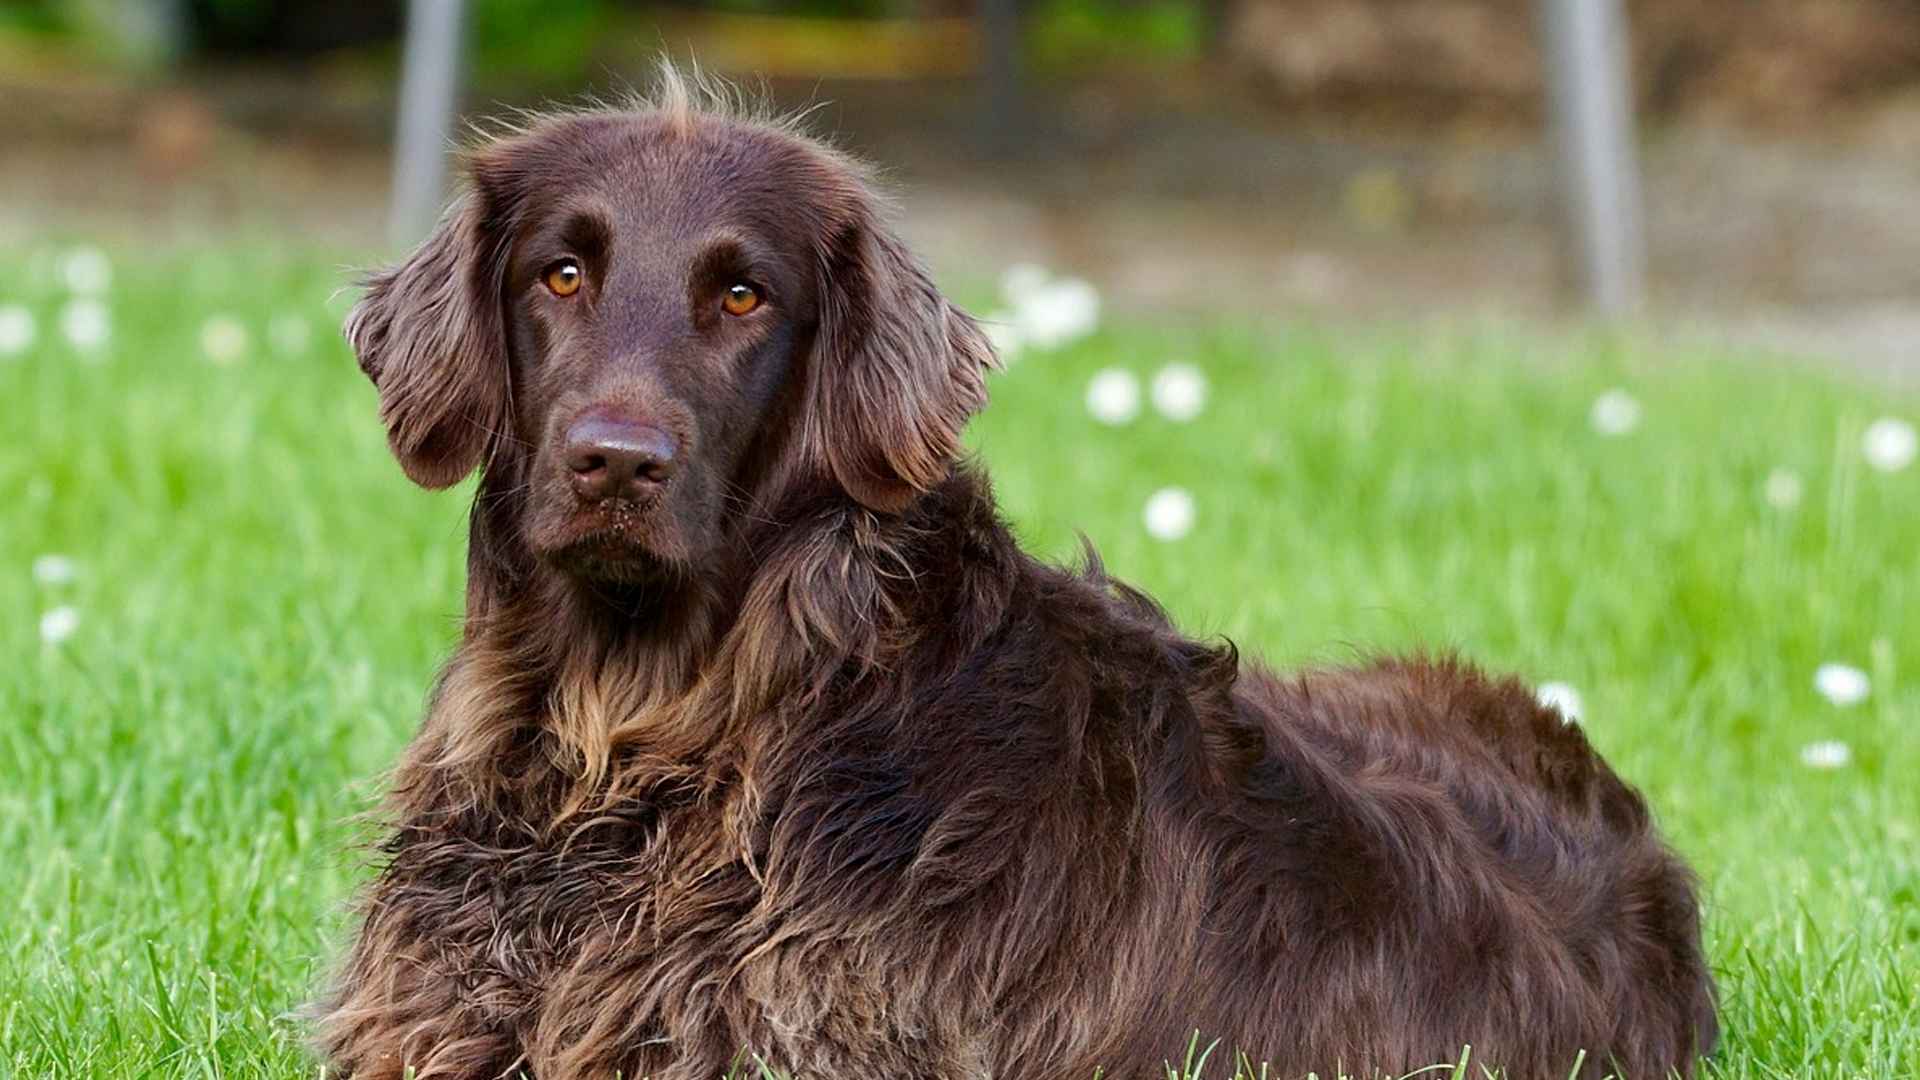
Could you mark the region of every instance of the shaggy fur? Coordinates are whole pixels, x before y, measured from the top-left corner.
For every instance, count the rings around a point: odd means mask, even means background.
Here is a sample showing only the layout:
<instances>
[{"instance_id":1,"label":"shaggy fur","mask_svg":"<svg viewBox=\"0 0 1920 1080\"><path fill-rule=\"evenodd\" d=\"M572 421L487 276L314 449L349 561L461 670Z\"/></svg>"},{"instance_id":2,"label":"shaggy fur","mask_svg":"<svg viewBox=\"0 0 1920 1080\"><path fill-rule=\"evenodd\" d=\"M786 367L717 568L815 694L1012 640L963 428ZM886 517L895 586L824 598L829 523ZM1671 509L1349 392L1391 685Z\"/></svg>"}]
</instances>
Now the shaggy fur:
<instances>
[{"instance_id":1,"label":"shaggy fur","mask_svg":"<svg viewBox=\"0 0 1920 1080\"><path fill-rule=\"evenodd\" d=\"M441 487L483 470L472 519L466 632L394 777L383 864L359 904L361 926L319 1017L323 1058L346 1077L716 1080L746 1056L818 1080L1159 1078L1197 1030L1279 1077L1396 1074L1461 1054L1524 1079L1595 1075L1689 1076L1717 1030L1692 878L1652 832L1645 803L1524 687L1453 662L1403 661L1282 678L1176 633L1152 602L1101 574L1047 567L1016 548L978 467L958 462L962 424L981 404L991 348L878 219L869 184L850 162L785 128L703 106L679 88L660 106L549 118L475 152L471 190L411 257L374 277L347 325L401 465L419 484ZM610 424L645 433L647 481L620 495L582 485L593 464L569 447ZM565 296L549 283L569 259L584 283ZM761 301L743 315L722 306L736 284Z\"/></svg>"}]
</instances>

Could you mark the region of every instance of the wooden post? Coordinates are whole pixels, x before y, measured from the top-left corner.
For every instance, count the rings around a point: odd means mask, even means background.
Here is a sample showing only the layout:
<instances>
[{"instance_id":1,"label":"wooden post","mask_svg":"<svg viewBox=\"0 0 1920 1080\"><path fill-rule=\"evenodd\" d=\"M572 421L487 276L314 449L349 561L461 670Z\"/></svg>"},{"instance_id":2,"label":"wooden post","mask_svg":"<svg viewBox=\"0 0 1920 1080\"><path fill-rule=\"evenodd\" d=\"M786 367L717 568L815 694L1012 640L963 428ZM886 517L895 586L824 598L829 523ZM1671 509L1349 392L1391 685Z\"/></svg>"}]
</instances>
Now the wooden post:
<instances>
[{"instance_id":1,"label":"wooden post","mask_svg":"<svg viewBox=\"0 0 1920 1080\"><path fill-rule=\"evenodd\" d=\"M464 48L464 0L409 0L403 54L402 86L399 100L390 213L390 238L397 247L416 243L434 223L447 193L448 162Z\"/></svg>"},{"instance_id":2,"label":"wooden post","mask_svg":"<svg viewBox=\"0 0 1920 1080\"><path fill-rule=\"evenodd\" d=\"M1633 314L1645 303L1645 244L1625 16L1621 0L1541 0L1541 23L1548 102L1570 236L1578 265L1578 282L1587 301L1598 314L1611 318Z\"/></svg>"}]
</instances>

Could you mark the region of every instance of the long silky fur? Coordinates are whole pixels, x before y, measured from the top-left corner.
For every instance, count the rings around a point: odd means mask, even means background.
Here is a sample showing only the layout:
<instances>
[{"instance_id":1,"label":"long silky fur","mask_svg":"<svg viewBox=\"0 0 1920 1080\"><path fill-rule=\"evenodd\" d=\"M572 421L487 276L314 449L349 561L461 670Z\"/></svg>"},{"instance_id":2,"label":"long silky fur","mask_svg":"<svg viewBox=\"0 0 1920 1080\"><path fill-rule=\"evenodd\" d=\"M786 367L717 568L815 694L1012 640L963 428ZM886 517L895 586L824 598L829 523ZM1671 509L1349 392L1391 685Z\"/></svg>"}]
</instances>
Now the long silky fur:
<instances>
[{"instance_id":1,"label":"long silky fur","mask_svg":"<svg viewBox=\"0 0 1920 1080\"><path fill-rule=\"evenodd\" d=\"M1089 565L1075 573L1025 555L999 517L983 472L956 459L992 353L888 234L871 232L824 268L840 283L815 349L849 364L880 348L888 362L835 389L821 361L753 490L740 493L722 547L670 589L594 589L542 564L515 541L531 449L512 437L445 445L395 439L428 481L478 466L466 631L393 778L380 868L358 902L359 929L318 1012L317 1049L337 1074L368 1080L508 1077L715 1080L751 1055L794 1077L1061 1080L1157 1077L1197 1029L1280 1076L1393 1075L1472 1053L1517 1079L1581 1077L1690 1075L1716 1034L1692 877L1655 836L1644 802L1524 687L1448 659L1393 660L1283 679L1176 632L1155 604ZM671 77L655 108L686 128L743 122L714 106L726 96ZM880 329L870 289L900 279L915 326ZM382 404L425 432L417 400ZM867 192L866 177L848 171L842 189Z\"/></svg>"}]
</instances>

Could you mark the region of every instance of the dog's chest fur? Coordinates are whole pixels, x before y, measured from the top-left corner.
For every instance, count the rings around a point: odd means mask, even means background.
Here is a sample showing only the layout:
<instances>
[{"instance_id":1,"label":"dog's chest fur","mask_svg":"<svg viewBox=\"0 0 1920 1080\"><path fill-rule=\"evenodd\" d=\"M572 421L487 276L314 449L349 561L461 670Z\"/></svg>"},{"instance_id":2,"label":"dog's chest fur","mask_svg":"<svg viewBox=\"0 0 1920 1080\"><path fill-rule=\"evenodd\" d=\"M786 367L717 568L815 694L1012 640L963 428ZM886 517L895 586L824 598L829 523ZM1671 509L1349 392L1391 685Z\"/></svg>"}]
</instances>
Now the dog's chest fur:
<instances>
[{"instance_id":1,"label":"dog's chest fur","mask_svg":"<svg viewBox=\"0 0 1920 1080\"><path fill-rule=\"evenodd\" d=\"M977 985L968 977L951 986L931 978L926 956L945 933L962 949L969 904L949 872L925 859L929 831L938 828L949 845L967 846L955 826L922 813L908 772L888 763L851 761L826 749L801 770L809 782L770 792L734 768L662 769L654 783L631 786L648 766L638 759L617 766L628 793L540 828L526 825L551 807L506 798L474 818L469 835L402 829L383 880L390 914L416 904L439 947L427 961L460 986L463 1007L485 1014L485 1026L509 1036L532 1075L690 1075L731 1060L749 1045L803 1075L866 1075L876 1068L905 1071L918 1061L980 1058ZM867 822L866 829L838 827L849 815ZM874 1061L875 1053L904 1055L896 1062ZM590 1057L618 1047L618 1058Z\"/></svg>"}]
</instances>

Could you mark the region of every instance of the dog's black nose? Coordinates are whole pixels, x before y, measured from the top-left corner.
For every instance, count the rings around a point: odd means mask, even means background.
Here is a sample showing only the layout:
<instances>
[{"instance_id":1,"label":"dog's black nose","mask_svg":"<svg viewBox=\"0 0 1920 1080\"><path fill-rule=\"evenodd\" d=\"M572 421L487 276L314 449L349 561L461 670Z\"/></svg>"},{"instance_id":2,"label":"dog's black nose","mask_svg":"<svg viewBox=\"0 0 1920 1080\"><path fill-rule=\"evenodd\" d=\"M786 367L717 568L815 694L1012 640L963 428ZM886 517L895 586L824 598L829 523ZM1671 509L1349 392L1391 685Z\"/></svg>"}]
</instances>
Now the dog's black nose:
<instances>
[{"instance_id":1,"label":"dog's black nose","mask_svg":"<svg viewBox=\"0 0 1920 1080\"><path fill-rule=\"evenodd\" d=\"M676 469L676 447L673 437L660 428L591 411L576 420L567 433L565 450L575 492L584 500L597 501L612 498L640 501L653 497Z\"/></svg>"}]
</instances>

